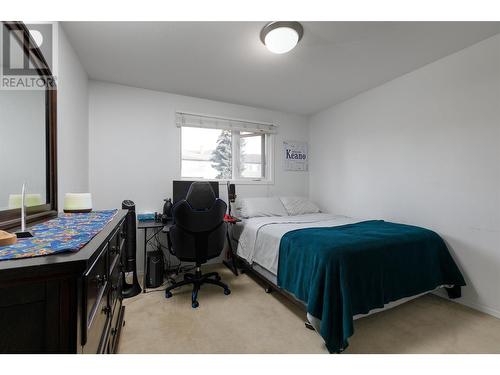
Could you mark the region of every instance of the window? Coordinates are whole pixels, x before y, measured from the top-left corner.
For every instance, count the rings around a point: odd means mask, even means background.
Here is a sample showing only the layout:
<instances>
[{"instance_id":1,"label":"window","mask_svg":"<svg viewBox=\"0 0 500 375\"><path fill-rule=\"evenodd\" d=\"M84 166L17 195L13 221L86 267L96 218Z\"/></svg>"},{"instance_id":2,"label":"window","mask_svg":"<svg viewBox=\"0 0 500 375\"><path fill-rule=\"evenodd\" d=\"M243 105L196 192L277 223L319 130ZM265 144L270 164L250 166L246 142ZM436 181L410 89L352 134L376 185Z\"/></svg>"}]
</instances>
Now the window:
<instances>
[{"instance_id":1,"label":"window","mask_svg":"<svg viewBox=\"0 0 500 375\"><path fill-rule=\"evenodd\" d=\"M271 151L270 142L275 126L267 124L261 124L204 116L181 113L177 113L177 124L181 129L181 177L189 179L232 180L266 181L271 179L270 168Z\"/></svg>"},{"instance_id":2,"label":"window","mask_svg":"<svg viewBox=\"0 0 500 375\"><path fill-rule=\"evenodd\" d=\"M182 177L190 178L217 179L232 179L232 139L230 131L217 129L198 128L190 127L182 127L181 131L182 147L182 166L181 164Z\"/></svg>"},{"instance_id":3,"label":"window","mask_svg":"<svg viewBox=\"0 0 500 375\"><path fill-rule=\"evenodd\" d=\"M239 177L244 178L265 178L265 160L266 136L262 134L247 132L238 132L237 136L239 136L239 156L240 160L239 167Z\"/></svg>"}]
</instances>

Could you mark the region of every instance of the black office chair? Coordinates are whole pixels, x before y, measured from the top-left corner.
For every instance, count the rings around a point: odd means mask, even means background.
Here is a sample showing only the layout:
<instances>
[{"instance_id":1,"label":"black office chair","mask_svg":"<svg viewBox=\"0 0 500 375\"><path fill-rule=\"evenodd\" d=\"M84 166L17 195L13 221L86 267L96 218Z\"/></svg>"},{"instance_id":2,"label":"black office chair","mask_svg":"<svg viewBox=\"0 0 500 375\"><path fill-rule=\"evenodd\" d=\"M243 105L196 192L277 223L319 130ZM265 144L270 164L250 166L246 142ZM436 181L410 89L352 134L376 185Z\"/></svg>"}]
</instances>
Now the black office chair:
<instances>
[{"instance_id":1,"label":"black office chair","mask_svg":"<svg viewBox=\"0 0 500 375\"><path fill-rule=\"evenodd\" d=\"M192 308L200 306L197 300L198 292L202 284L212 284L222 287L226 295L230 295L230 290L226 284L220 281L221 279L217 272L202 274L201 265L221 254L225 241L227 228L223 218L227 207L225 202L217 198L208 182L193 182L185 199L175 204L173 208L173 216L174 224L169 231L170 240L169 244L171 252L182 261L196 262L196 270L195 274L186 273L182 281L174 283L165 290L165 298L172 297L171 290L187 284L193 284L192 299Z\"/></svg>"}]
</instances>

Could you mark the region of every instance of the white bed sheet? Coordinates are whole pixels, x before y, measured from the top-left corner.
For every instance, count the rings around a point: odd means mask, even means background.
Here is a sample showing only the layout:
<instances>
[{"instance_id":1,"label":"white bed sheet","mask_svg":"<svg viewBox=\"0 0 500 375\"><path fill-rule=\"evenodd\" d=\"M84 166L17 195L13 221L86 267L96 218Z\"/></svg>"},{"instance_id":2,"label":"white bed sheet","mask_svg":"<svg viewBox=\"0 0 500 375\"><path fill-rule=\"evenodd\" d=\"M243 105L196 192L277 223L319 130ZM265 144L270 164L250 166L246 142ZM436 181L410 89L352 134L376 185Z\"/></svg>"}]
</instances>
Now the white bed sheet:
<instances>
[{"instance_id":1,"label":"white bed sheet","mask_svg":"<svg viewBox=\"0 0 500 375\"><path fill-rule=\"evenodd\" d=\"M358 222L363 220L339 215L335 215L324 213L314 213L294 216L272 217L257 217L244 220L243 224L244 226L238 241L237 254L244 259L250 264L256 263L269 271L277 276L279 253L279 247L282 236L288 232L293 230L314 227L328 227L344 225Z\"/></svg>"}]
</instances>

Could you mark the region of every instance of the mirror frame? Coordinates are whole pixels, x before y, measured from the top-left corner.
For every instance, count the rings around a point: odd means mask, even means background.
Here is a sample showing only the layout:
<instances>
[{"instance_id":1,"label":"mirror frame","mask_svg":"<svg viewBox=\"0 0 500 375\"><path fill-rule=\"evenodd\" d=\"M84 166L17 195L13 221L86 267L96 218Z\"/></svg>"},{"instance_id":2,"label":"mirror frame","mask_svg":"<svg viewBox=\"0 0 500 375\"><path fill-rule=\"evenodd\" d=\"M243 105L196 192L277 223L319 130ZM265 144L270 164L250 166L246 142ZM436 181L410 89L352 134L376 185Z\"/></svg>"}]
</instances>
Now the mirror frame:
<instances>
[{"instance_id":1,"label":"mirror frame","mask_svg":"<svg viewBox=\"0 0 500 375\"><path fill-rule=\"evenodd\" d=\"M39 75L53 80L54 86L45 90L45 113L46 155L46 204L28 207L26 219L27 223L31 223L45 220L49 218L57 216L57 88L54 77L43 55L38 47L32 48L36 45L24 23L19 21L2 21L5 26L10 30L18 30L22 32L24 40L18 40L23 49L25 54L36 69ZM0 229L7 229L20 227L21 221L21 208L0 211ZM23 42L28 41L30 48Z\"/></svg>"}]
</instances>

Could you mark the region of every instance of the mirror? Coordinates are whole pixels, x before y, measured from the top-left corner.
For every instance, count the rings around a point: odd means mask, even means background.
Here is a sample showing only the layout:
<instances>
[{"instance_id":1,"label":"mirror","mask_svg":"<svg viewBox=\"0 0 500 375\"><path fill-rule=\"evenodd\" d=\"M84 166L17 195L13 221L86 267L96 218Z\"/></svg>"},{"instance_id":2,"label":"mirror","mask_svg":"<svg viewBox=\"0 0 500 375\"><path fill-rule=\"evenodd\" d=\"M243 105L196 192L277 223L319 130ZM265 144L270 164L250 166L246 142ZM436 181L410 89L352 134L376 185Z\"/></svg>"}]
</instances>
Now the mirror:
<instances>
[{"instance_id":1,"label":"mirror","mask_svg":"<svg viewBox=\"0 0 500 375\"><path fill-rule=\"evenodd\" d=\"M2 57L0 61L0 69L2 73L3 85L0 90L0 230L18 226L20 221L21 191L24 182L26 189L25 204L27 208L27 222L34 221L57 213L56 188L55 150L56 144L55 102L56 94L55 86L49 87L45 85L36 88L20 87L5 87L5 79L11 77L20 78L27 82L35 80L46 80L50 77L54 81L49 69L41 52L37 47L26 26L20 22L2 22L1 34ZM19 67L24 70L18 76L8 69Z\"/></svg>"},{"instance_id":2,"label":"mirror","mask_svg":"<svg viewBox=\"0 0 500 375\"><path fill-rule=\"evenodd\" d=\"M22 184L26 184L26 207L41 205L47 203L46 150L45 91L37 90L20 90L12 91L0 90L0 160L9 161L1 167L2 182L0 186L0 210L20 208L21 204L21 199L20 195Z\"/></svg>"}]
</instances>

